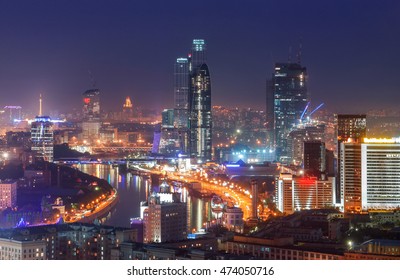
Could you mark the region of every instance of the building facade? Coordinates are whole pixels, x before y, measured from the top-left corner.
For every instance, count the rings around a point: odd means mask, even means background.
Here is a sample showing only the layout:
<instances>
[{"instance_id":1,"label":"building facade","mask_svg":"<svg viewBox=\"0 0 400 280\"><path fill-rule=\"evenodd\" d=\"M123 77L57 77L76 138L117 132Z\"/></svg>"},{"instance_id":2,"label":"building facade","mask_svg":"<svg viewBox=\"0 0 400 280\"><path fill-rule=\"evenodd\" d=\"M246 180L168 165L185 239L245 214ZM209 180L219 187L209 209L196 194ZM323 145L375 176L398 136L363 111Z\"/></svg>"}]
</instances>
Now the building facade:
<instances>
[{"instance_id":1,"label":"building facade","mask_svg":"<svg viewBox=\"0 0 400 280\"><path fill-rule=\"evenodd\" d=\"M148 206L144 207L143 212L144 238L144 243L156 243L176 241L180 241L187 238L187 207L186 203L179 202L172 193L161 193L157 194L153 194L149 199Z\"/></svg>"},{"instance_id":2,"label":"building facade","mask_svg":"<svg viewBox=\"0 0 400 280\"><path fill-rule=\"evenodd\" d=\"M53 162L54 139L53 124L51 121L50 117L46 116L37 116L34 122L32 122L31 129L31 149L34 154L36 158L40 158L46 161Z\"/></svg>"},{"instance_id":3,"label":"building facade","mask_svg":"<svg viewBox=\"0 0 400 280\"><path fill-rule=\"evenodd\" d=\"M341 174L343 167L341 166L342 162L341 160L342 156L341 143L345 142L360 143L362 142L362 139L366 137L366 114L339 114L334 116L335 128L335 140L336 152L338 160L337 175L337 192L337 202L343 205L344 203L343 190L343 186L340 184L342 175Z\"/></svg>"},{"instance_id":4,"label":"building facade","mask_svg":"<svg viewBox=\"0 0 400 280\"><path fill-rule=\"evenodd\" d=\"M100 90L98 89L90 89L83 93L83 118L84 120L88 120L99 119L100 117Z\"/></svg>"},{"instance_id":5,"label":"building facade","mask_svg":"<svg viewBox=\"0 0 400 280\"><path fill-rule=\"evenodd\" d=\"M17 240L2 238L0 238L0 260L46 260L46 242L42 240Z\"/></svg>"},{"instance_id":6,"label":"building facade","mask_svg":"<svg viewBox=\"0 0 400 280\"><path fill-rule=\"evenodd\" d=\"M272 78L267 84L267 123L270 123L269 128L273 130L273 134L269 134L273 137L272 145L276 148L277 158L279 161L286 162L288 161L288 152L287 137L290 132L300 121L306 108L309 98L307 88L307 72L306 68L297 63L276 63L272 77Z\"/></svg>"},{"instance_id":7,"label":"building facade","mask_svg":"<svg viewBox=\"0 0 400 280\"><path fill-rule=\"evenodd\" d=\"M384 139L370 139L366 138L361 146L361 198L362 210L369 210L378 209L393 210L400 207L400 139L396 138L383 140Z\"/></svg>"},{"instance_id":8,"label":"building facade","mask_svg":"<svg viewBox=\"0 0 400 280\"><path fill-rule=\"evenodd\" d=\"M334 189L335 183L335 179L331 177L326 180L319 180L314 177L309 178L295 177L290 174L281 174L276 185L276 203L278 210L286 214L290 214L296 211L314 209L319 209L328 208L334 206L334 199L335 193Z\"/></svg>"},{"instance_id":9,"label":"building facade","mask_svg":"<svg viewBox=\"0 0 400 280\"><path fill-rule=\"evenodd\" d=\"M190 107L190 156L198 159L202 161L210 161L212 158L212 128L211 105L211 86L210 73L207 64L202 64L192 73L191 78Z\"/></svg>"},{"instance_id":10,"label":"building facade","mask_svg":"<svg viewBox=\"0 0 400 280\"><path fill-rule=\"evenodd\" d=\"M365 138L363 143L353 143L351 142L341 143L341 186L343 190L344 202L344 212L357 212L375 210L394 210L400 207L400 138L395 138L387 139Z\"/></svg>"},{"instance_id":11,"label":"building facade","mask_svg":"<svg viewBox=\"0 0 400 280\"><path fill-rule=\"evenodd\" d=\"M17 205L17 182L13 180L9 180L1 181L0 179L0 211L5 209L8 208L15 208Z\"/></svg>"}]
</instances>

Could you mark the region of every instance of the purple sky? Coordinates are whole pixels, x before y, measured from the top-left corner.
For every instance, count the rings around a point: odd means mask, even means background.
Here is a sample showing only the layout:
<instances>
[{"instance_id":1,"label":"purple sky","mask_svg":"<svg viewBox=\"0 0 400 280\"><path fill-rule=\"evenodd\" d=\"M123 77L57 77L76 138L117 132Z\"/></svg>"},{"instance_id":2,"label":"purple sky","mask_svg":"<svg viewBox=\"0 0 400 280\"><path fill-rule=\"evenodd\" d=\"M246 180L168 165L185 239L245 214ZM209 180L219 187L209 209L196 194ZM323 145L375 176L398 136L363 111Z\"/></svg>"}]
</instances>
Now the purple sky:
<instances>
[{"instance_id":1,"label":"purple sky","mask_svg":"<svg viewBox=\"0 0 400 280\"><path fill-rule=\"evenodd\" d=\"M107 1L59 0L15 1L0 1L0 105L20 105L27 109L36 109L36 99L41 91L45 97L45 107L62 111L81 106L81 94L92 86L88 70L92 72L97 86L102 92L102 107L108 111L122 106L125 96L130 95L134 105L159 109L173 106L173 66L176 58L187 55L193 38L204 38L208 45L208 61L212 82L212 102L216 105L265 108L265 79L271 76L274 62L287 62L290 46L295 56L301 38L303 49L302 64L309 69L309 89L314 107L323 101L333 112L348 113L364 112L372 108L394 108L400 101L399 79L400 75L400 1L358 1L346 0L324 1L278 1L258 0L226 1L206 0L198 1L132 0Z\"/></svg>"}]
</instances>

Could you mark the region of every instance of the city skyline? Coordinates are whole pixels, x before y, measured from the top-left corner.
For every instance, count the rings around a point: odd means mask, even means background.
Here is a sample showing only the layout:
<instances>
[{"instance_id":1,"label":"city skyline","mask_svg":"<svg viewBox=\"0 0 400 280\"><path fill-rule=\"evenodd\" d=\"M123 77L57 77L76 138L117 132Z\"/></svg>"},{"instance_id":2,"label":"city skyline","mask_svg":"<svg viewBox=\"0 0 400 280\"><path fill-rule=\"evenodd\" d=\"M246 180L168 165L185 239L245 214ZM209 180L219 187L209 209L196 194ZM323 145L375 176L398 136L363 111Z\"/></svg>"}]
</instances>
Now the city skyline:
<instances>
[{"instance_id":1,"label":"city skyline","mask_svg":"<svg viewBox=\"0 0 400 280\"><path fill-rule=\"evenodd\" d=\"M31 3L27 0L0 4L0 35L2 39L0 50L2 61L0 68L0 105L20 105L26 110L36 111L37 106L34 101L42 92L45 103L44 110L70 110L81 106L81 93L92 88L93 81L101 91L101 102L106 110L120 109L126 97L130 95L134 107L139 106L160 110L173 107L174 85L173 67L177 57L182 57L191 50L185 47L195 38L204 38L209 46L208 63L213 75L213 105L248 107L265 110L265 81L269 77L275 63L291 61L295 63L301 46L301 63L307 68L309 76L309 90L313 107L324 101L327 108L336 113L361 113L371 109L391 108L399 101L396 84L400 25L397 16L400 6L397 2L372 3L363 1L336 1L332 3L320 3L312 0L305 4L293 2L255 1L249 4L242 1L234 1L229 4L206 1L200 8L189 2L177 1L166 3L159 1L149 1L145 3L96 1L80 2L71 1Z\"/></svg>"}]
</instances>

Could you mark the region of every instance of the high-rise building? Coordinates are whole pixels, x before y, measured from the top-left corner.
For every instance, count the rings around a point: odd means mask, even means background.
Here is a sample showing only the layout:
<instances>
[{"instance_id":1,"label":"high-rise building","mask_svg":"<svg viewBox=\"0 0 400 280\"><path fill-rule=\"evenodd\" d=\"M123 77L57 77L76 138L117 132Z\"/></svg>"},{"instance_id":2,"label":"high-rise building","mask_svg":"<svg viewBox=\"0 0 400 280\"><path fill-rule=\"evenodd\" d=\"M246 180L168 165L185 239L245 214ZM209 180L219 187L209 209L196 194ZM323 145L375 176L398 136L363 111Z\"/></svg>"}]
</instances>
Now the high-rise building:
<instances>
[{"instance_id":1,"label":"high-rise building","mask_svg":"<svg viewBox=\"0 0 400 280\"><path fill-rule=\"evenodd\" d=\"M393 210L400 207L400 139L396 138L388 139L383 139L365 138L363 143L345 142L341 142L341 186L343 190L343 204L345 212L358 212L372 210Z\"/></svg>"},{"instance_id":2,"label":"high-rise building","mask_svg":"<svg viewBox=\"0 0 400 280\"><path fill-rule=\"evenodd\" d=\"M187 207L186 203L182 203L173 193L155 193L149 197L148 206L143 207L144 240L145 243L157 242L155 243L174 241L180 241L187 238Z\"/></svg>"},{"instance_id":3,"label":"high-rise building","mask_svg":"<svg viewBox=\"0 0 400 280\"><path fill-rule=\"evenodd\" d=\"M180 153L189 155L201 161L206 161L211 160L212 154L211 131L212 126L211 121L211 91L210 74L207 64L206 51L207 47L204 39L193 39L192 46L188 58L177 58L174 69L174 96L175 102L174 115L174 128L178 138Z\"/></svg>"},{"instance_id":4,"label":"high-rise building","mask_svg":"<svg viewBox=\"0 0 400 280\"><path fill-rule=\"evenodd\" d=\"M162 128L173 128L174 126L174 110L172 109L164 109L162 112Z\"/></svg>"},{"instance_id":5,"label":"high-rise building","mask_svg":"<svg viewBox=\"0 0 400 280\"><path fill-rule=\"evenodd\" d=\"M350 141L354 142L361 143L366 136L366 114L350 114L352 115L344 114L335 115L336 134L337 143L346 142L349 138L353 139Z\"/></svg>"},{"instance_id":6,"label":"high-rise building","mask_svg":"<svg viewBox=\"0 0 400 280\"><path fill-rule=\"evenodd\" d=\"M325 143L320 141L305 141L304 144L304 157L303 164L304 172L306 176L321 178L326 176L324 176L326 169L326 154Z\"/></svg>"},{"instance_id":7,"label":"high-rise building","mask_svg":"<svg viewBox=\"0 0 400 280\"><path fill-rule=\"evenodd\" d=\"M201 66L201 65L206 63L207 61L207 46L204 39L194 39L192 43L192 45L191 52L189 56L190 60L189 70L190 72L194 72L196 67L197 68Z\"/></svg>"},{"instance_id":8,"label":"high-rise building","mask_svg":"<svg viewBox=\"0 0 400 280\"><path fill-rule=\"evenodd\" d=\"M31 138L32 144L31 149L34 153L36 158L40 158L46 161L53 162L53 149L54 144L53 129L53 124L51 121L50 117L46 116L37 116L31 126Z\"/></svg>"},{"instance_id":9,"label":"high-rise building","mask_svg":"<svg viewBox=\"0 0 400 280\"><path fill-rule=\"evenodd\" d=\"M341 199L345 212L360 212L361 210L361 166L361 143L351 142L340 142L340 162L339 164L340 168L339 172L340 176L340 195Z\"/></svg>"},{"instance_id":10,"label":"high-rise building","mask_svg":"<svg viewBox=\"0 0 400 280\"><path fill-rule=\"evenodd\" d=\"M162 112L161 135L159 146L159 153L167 155L175 156L181 152L182 152L180 148L179 141L178 130L174 127L174 123L175 117L174 119L175 109L164 109Z\"/></svg>"},{"instance_id":11,"label":"high-rise building","mask_svg":"<svg viewBox=\"0 0 400 280\"><path fill-rule=\"evenodd\" d=\"M176 127L181 129L188 128L189 116L189 111L188 113L189 107L189 63L187 58L177 58L175 65L174 77L175 111L175 120L174 122Z\"/></svg>"},{"instance_id":12,"label":"high-rise building","mask_svg":"<svg viewBox=\"0 0 400 280\"><path fill-rule=\"evenodd\" d=\"M273 141L270 141L276 149L276 153L277 159L283 162L288 162L288 156L287 137L290 132L300 121L309 99L307 88L307 72L306 68L297 63L276 63L271 80L267 82L267 122L269 129L273 129L273 133L269 135L273 137Z\"/></svg>"},{"instance_id":13,"label":"high-rise building","mask_svg":"<svg viewBox=\"0 0 400 280\"><path fill-rule=\"evenodd\" d=\"M207 64L203 64L192 73L191 78L190 107L190 153L191 157L196 158L202 161L208 161L212 159L212 128L211 105L211 83L209 70Z\"/></svg>"},{"instance_id":14,"label":"high-rise building","mask_svg":"<svg viewBox=\"0 0 400 280\"><path fill-rule=\"evenodd\" d=\"M288 162L295 165L299 165L303 164L304 158L304 142L309 141L318 141L325 142L325 125L316 125L314 126L310 125L298 127L294 128L288 135L287 144Z\"/></svg>"},{"instance_id":15,"label":"high-rise building","mask_svg":"<svg viewBox=\"0 0 400 280\"><path fill-rule=\"evenodd\" d=\"M338 164L337 173L337 196L338 194L337 201L343 204L343 185L339 185L342 181L340 178L342 177L341 173L343 169L341 166L342 162L342 156L341 143L346 142L357 143L361 143L366 136L366 114L340 114L335 116L335 124L336 128L335 133L335 143L337 151Z\"/></svg>"},{"instance_id":16,"label":"high-rise building","mask_svg":"<svg viewBox=\"0 0 400 280\"><path fill-rule=\"evenodd\" d=\"M88 120L99 119L100 117L100 90L98 89L90 89L83 93L83 118L84 120Z\"/></svg>"},{"instance_id":17,"label":"high-rise building","mask_svg":"<svg viewBox=\"0 0 400 280\"><path fill-rule=\"evenodd\" d=\"M133 105L131 100L129 96L127 96L125 100L125 103L123 104L122 113L123 120L127 120L132 121L134 116L133 113Z\"/></svg>"},{"instance_id":18,"label":"high-rise building","mask_svg":"<svg viewBox=\"0 0 400 280\"><path fill-rule=\"evenodd\" d=\"M7 208L15 208L17 205L17 182L12 180L8 180L2 181L0 179L0 211L1 211Z\"/></svg>"},{"instance_id":19,"label":"high-rise building","mask_svg":"<svg viewBox=\"0 0 400 280\"><path fill-rule=\"evenodd\" d=\"M207 59L206 51L207 49L205 41L202 39L194 39L192 45L191 52L189 55L189 100L189 128L190 132L189 139L189 151L191 157L203 161L207 161L212 159L212 132L211 103L211 85L209 69L206 63Z\"/></svg>"},{"instance_id":20,"label":"high-rise building","mask_svg":"<svg viewBox=\"0 0 400 280\"><path fill-rule=\"evenodd\" d=\"M290 214L296 211L314 209L320 209L334 206L335 202L334 198L335 196L335 178L331 177L326 180L319 180L315 177L295 177L290 174L281 174L277 182L276 189L276 203L278 210L287 214Z\"/></svg>"}]
</instances>

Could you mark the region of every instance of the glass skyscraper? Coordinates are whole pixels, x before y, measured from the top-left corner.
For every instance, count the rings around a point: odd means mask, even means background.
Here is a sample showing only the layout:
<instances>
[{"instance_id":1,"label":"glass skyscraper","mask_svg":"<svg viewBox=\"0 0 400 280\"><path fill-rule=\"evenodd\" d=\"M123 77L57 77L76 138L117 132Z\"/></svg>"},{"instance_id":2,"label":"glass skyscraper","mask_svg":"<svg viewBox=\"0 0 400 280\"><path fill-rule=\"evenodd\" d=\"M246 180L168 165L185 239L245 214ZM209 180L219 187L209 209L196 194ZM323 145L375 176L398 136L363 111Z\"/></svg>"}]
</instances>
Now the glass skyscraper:
<instances>
[{"instance_id":1,"label":"glass skyscraper","mask_svg":"<svg viewBox=\"0 0 400 280\"><path fill-rule=\"evenodd\" d=\"M189 56L189 74L190 78L189 83L189 128L190 132L189 143L189 151L191 157L203 161L208 161L212 159L212 128L211 105L211 85L209 68L206 63L206 45L204 39L194 39L193 41L191 53Z\"/></svg>"},{"instance_id":2,"label":"glass skyscraper","mask_svg":"<svg viewBox=\"0 0 400 280\"><path fill-rule=\"evenodd\" d=\"M309 99L307 88L307 72L306 68L297 63L276 63L272 79L267 82L267 121L270 137L269 141L271 146L275 147L277 159L287 163L288 157L287 137L289 133L300 121Z\"/></svg>"},{"instance_id":3,"label":"glass skyscraper","mask_svg":"<svg viewBox=\"0 0 400 280\"><path fill-rule=\"evenodd\" d=\"M53 136L53 125L49 116L37 116L31 126L31 138L32 144L31 149L34 154L36 158L40 158L46 161L53 162L53 147L54 143Z\"/></svg>"},{"instance_id":4,"label":"glass skyscraper","mask_svg":"<svg viewBox=\"0 0 400 280\"><path fill-rule=\"evenodd\" d=\"M188 124L189 94L189 63L187 58L177 58L175 65L174 72L174 77L175 111L175 119L174 123L175 127L180 128L188 128Z\"/></svg>"},{"instance_id":5,"label":"glass skyscraper","mask_svg":"<svg viewBox=\"0 0 400 280\"><path fill-rule=\"evenodd\" d=\"M207 161L212 159L212 151L211 130L212 126L211 109L211 86L209 69L206 63L206 53L207 47L204 39L193 39L191 50L187 58L177 58L174 69L174 97L175 101L174 114L174 128L177 133L181 152L193 158L203 161Z\"/></svg>"},{"instance_id":6,"label":"glass skyscraper","mask_svg":"<svg viewBox=\"0 0 400 280\"><path fill-rule=\"evenodd\" d=\"M208 67L206 64L202 64L197 70L196 72L191 75L191 84L190 107L190 153L191 157L204 161L211 160L212 156L212 151L211 130L212 126L211 109L211 88L210 75Z\"/></svg>"}]
</instances>

